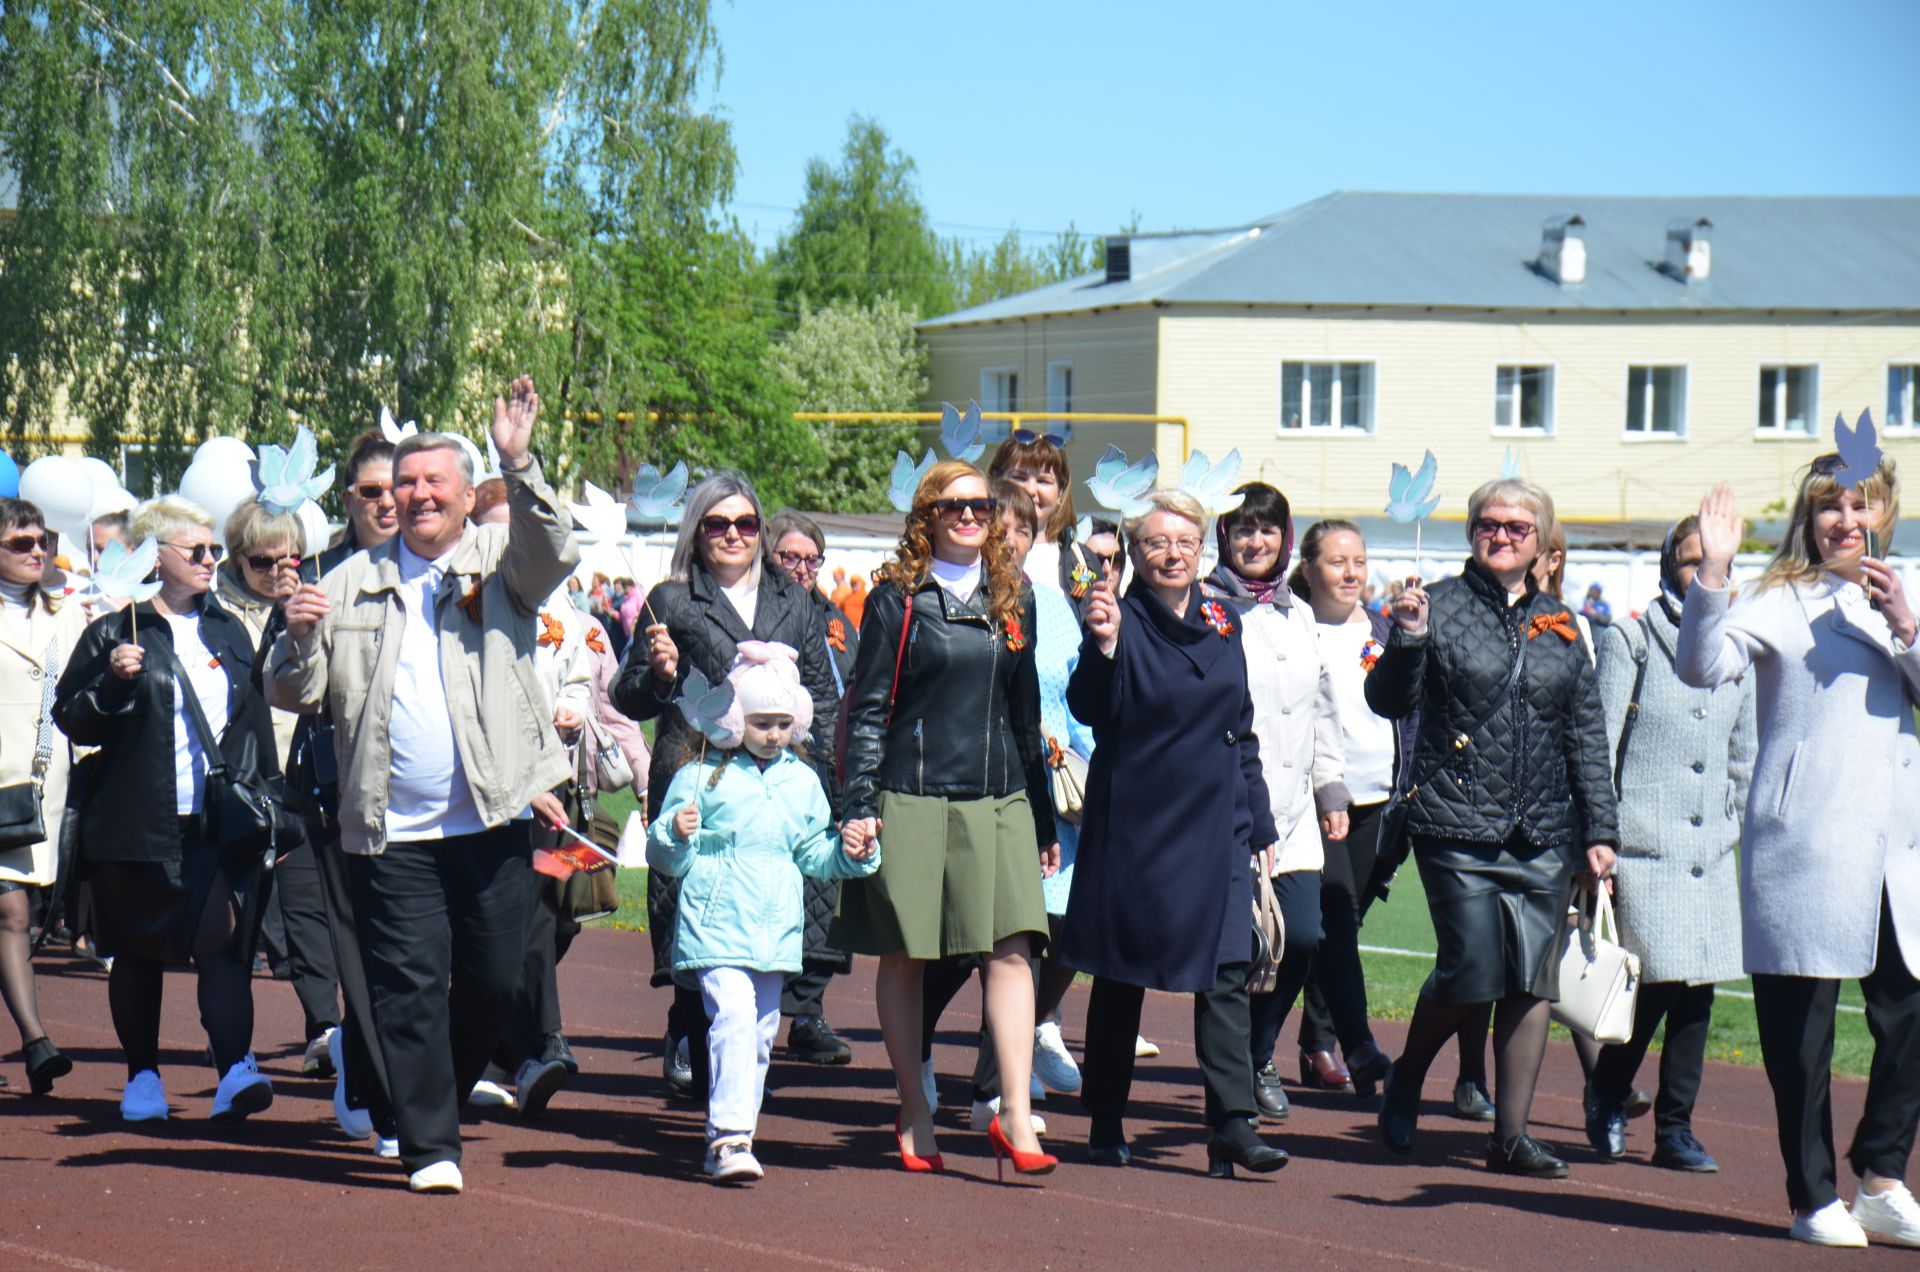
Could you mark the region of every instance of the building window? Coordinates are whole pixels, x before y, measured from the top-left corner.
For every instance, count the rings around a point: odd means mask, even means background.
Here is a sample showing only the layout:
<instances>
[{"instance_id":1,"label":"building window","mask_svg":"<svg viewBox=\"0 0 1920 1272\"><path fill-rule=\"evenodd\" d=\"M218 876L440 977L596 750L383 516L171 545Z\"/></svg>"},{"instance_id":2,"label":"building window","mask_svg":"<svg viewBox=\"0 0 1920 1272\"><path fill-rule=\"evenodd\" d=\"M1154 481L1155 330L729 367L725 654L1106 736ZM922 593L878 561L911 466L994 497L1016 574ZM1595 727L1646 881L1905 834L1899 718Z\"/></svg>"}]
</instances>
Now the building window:
<instances>
[{"instance_id":1,"label":"building window","mask_svg":"<svg viewBox=\"0 0 1920 1272\"><path fill-rule=\"evenodd\" d=\"M1895 364L1888 367L1888 393L1883 425L1886 430L1907 433L1920 432L1920 364Z\"/></svg>"},{"instance_id":2,"label":"building window","mask_svg":"<svg viewBox=\"0 0 1920 1272\"><path fill-rule=\"evenodd\" d=\"M1762 366L1760 371L1757 428L1762 433L1814 436L1818 393L1818 368L1810 365Z\"/></svg>"},{"instance_id":3,"label":"building window","mask_svg":"<svg viewBox=\"0 0 1920 1272\"><path fill-rule=\"evenodd\" d=\"M984 368L980 374L979 402L983 411L1012 413L1018 411L1018 370L1014 367ZM990 445L1006 439L1012 431L1011 423L1003 420L989 420L984 423L981 439Z\"/></svg>"},{"instance_id":4,"label":"building window","mask_svg":"<svg viewBox=\"0 0 1920 1272\"><path fill-rule=\"evenodd\" d=\"M159 472L153 465L145 445L133 444L123 444L120 448L120 472L123 488L130 493L143 499L156 497L161 493Z\"/></svg>"},{"instance_id":5,"label":"building window","mask_svg":"<svg viewBox=\"0 0 1920 1272\"><path fill-rule=\"evenodd\" d=\"M1553 425L1554 399L1554 368L1550 366L1511 365L1496 367L1496 381L1494 427L1496 431L1551 433Z\"/></svg>"},{"instance_id":6,"label":"building window","mask_svg":"<svg viewBox=\"0 0 1920 1272\"><path fill-rule=\"evenodd\" d=\"M1627 435L1678 438L1685 437L1687 368L1680 366L1631 366L1628 373L1628 390L1624 428Z\"/></svg>"},{"instance_id":7,"label":"building window","mask_svg":"<svg viewBox=\"0 0 1920 1272\"><path fill-rule=\"evenodd\" d=\"M1368 434L1374 430L1374 364L1370 362L1283 362L1281 373L1281 414L1278 432L1316 432Z\"/></svg>"},{"instance_id":8,"label":"building window","mask_svg":"<svg viewBox=\"0 0 1920 1272\"><path fill-rule=\"evenodd\" d=\"M1074 411L1073 392L1073 363L1069 361L1053 361L1048 364L1047 410L1054 413L1069 414ZM1048 430L1064 440L1071 440L1073 428L1071 421L1056 420L1049 423Z\"/></svg>"}]
</instances>

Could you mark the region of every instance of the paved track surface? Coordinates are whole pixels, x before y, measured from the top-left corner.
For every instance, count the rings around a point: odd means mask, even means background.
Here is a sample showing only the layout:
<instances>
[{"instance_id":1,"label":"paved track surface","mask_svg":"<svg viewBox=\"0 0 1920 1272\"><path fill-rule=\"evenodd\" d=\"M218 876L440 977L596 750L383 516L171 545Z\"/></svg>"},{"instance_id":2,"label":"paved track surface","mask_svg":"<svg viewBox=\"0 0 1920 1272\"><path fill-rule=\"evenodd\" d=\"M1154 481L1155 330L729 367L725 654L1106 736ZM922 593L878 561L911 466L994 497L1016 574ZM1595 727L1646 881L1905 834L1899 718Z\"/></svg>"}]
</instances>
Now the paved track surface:
<instances>
[{"instance_id":1,"label":"paved track surface","mask_svg":"<svg viewBox=\"0 0 1920 1272\"><path fill-rule=\"evenodd\" d=\"M585 1068L536 1126L489 1115L468 1119L463 1198L412 1197L397 1166L338 1136L330 1115L330 1084L299 1077L299 1012L289 986L257 979L258 1051L277 1088L273 1108L240 1128L218 1129L205 1119L216 1077L205 1064L189 975L168 975L162 1059L174 1117L149 1129L124 1127L116 1110L123 1074L107 1014L104 976L67 959L42 962L42 1004L51 1032L79 1065L53 1098L32 1100L13 1056L0 1112L0 1269L581 1267L1068 1268L1410 1268L1559 1267L1721 1269L1832 1266L1920 1269L1920 1251L1823 1252L1789 1243L1768 1087L1758 1069L1711 1067L1695 1129L1724 1165L1719 1176L1684 1176L1648 1166L1649 1122L1633 1122L1627 1163L1596 1162L1580 1135L1579 1066L1570 1046L1554 1044L1535 1109L1535 1132L1574 1162L1570 1180L1534 1183L1491 1177L1479 1163L1486 1133L1441 1113L1454 1074L1450 1056L1435 1066L1415 1156L1396 1160L1374 1141L1371 1110L1351 1098L1295 1091L1295 1115L1273 1135L1295 1158L1279 1175L1222 1182L1206 1178L1188 1000L1149 994L1144 1026L1164 1054L1141 1064L1130 1123L1137 1165L1116 1171L1078 1164L1088 1122L1070 1097L1042 1104L1062 1166L1050 1179L998 1185L986 1141L943 1113L944 1178L901 1173L891 1134L894 1103L875 1024L870 960L829 994L834 1024L857 1048L851 1068L822 1069L776 1063L758 1145L770 1176L750 1189L719 1189L700 1178L701 1120L689 1105L665 1100L658 1041L667 995L646 988L647 944L638 934L588 932L560 970L570 1036ZM970 993L954 1003L936 1051L945 1101L964 1100L978 1000ZM1834 1095L1842 1148L1860 1111L1864 1085L1840 1079ZM1068 1038L1076 1047L1086 999L1079 987L1067 999ZM1401 1030L1383 1025L1382 1045L1397 1047Z\"/></svg>"}]
</instances>

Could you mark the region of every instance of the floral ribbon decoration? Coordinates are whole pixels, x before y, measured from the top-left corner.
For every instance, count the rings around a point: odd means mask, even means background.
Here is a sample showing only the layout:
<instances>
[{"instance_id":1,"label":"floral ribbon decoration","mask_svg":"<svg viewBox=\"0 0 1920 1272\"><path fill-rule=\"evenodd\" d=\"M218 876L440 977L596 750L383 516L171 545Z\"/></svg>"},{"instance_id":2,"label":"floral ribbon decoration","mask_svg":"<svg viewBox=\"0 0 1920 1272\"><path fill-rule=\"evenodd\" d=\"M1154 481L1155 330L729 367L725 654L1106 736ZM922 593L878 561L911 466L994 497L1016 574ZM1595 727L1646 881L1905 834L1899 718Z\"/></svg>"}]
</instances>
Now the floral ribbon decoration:
<instances>
[{"instance_id":1,"label":"floral ribbon decoration","mask_svg":"<svg viewBox=\"0 0 1920 1272\"><path fill-rule=\"evenodd\" d=\"M1570 643L1578 639L1579 633L1572 620L1570 613L1564 610L1548 614L1535 615L1530 621L1527 636L1529 641L1550 630Z\"/></svg>"},{"instance_id":2,"label":"floral ribbon decoration","mask_svg":"<svg viewBox=\"0 0 1920 1272\"><path fill-rule=\"evenodd\" d=\"M591 624L586 630L584 641L588 648L595 653L604 653L608 651L608 646L602 634L602 630L598 624Z\"/></svg>"},{"instance_id":3,"label":"floral ribbon decoration","mask_svg":"<svg viewBox=\"0 0 1920 1272\"><path fill-rule=\"evenodd\" d=\"M1206 625L1215 631L1223 638L1229 637L1236 629L1227 609L1220 601L1208 599L1202 602L1200 606L1201 616Z\"/></svg>"},{"instance_id":4,"label":"floral ribbon decoration","mask_svg":"<svg viewBox=\"0 0 1920 1272\"><path fill-rule=\"evenodd\" d=\"M830 646L836 652L845 653L848 647L846 625L839 617L828 620L827 639Z\"/></svg>"},{"instance_id":5,"label":"floral ribbon decoration","mask_svg":"<svg viewBox=\"0 0 1920 1272\"><path fill-rule=\"evenodd\" d=\"M1028 641L1018 617L1007 622L1004 629L1007 651L1016 653L1026 648Z\"/></svg>"},{"instance_id":6,"label":"floral ribbon decoration","mask_svg":"<svg viewBox=\"0 0 1920 1272\"><path fill-rule=\"evenodd\" d=\"M558 649L564 642L566 632L564 625L550 614L542 612L538 615L542 629L536 640L536 644Z\"/></svg>"},{"instance_id":7,"label":"floral ribbon decoration","mask_svg":"<svg viewBox=\"0 0 1920 1272\"><path fill-rule=\"evenodd\" d=\"M1374 668L1385 651L1384 645L1377 638L1369 637L1364 642L1361 649L1360 664L1364 673L1370 673Z\"/></svg>"}]
</instances>

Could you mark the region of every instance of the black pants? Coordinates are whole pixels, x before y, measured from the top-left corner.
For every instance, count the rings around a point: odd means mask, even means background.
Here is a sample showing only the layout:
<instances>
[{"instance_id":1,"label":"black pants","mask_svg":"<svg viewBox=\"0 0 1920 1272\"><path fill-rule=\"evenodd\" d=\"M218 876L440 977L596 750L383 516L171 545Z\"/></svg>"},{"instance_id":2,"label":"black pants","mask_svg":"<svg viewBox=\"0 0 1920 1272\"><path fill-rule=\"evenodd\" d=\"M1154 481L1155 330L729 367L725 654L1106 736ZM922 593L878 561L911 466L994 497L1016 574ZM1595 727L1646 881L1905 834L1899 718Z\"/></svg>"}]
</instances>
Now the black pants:
<instances>
[{"instance_id":1,"label":"black pants","mask_svg":"<svg viewBox=\"0 0 1920 1272\"><path fill-rule=\"evenodd\" d=\"M1681 982L1642 982L1637 992L1633 1033L1628 1043L1603 1046L1591 1077L1596 1096L1624 1101L1631 1093L1633 1080L1663 1019L1666 1027L1660 1063L1660 1082L1654 1110L1657 1139L1691 1131L1691 1117L1702 1079L1714 997L1713 984L1691 985Z\"/></svg>"},{"instance_id":2,"label":"black pants","mask_svg":"<svg viewBox=\"0 0 1920 1272\"><path fill-rule=\"evenodd\" d=\"M832 964L823 960L808 959L803 961L803 971L787 975L783 985L780 1013L785 1017L796 1018L809 1016L824 1017L824 994L836 970Z\"/></svg>"},{"instance_id":3,"label":"black pants","mask_svg":"<svg viewBox=\"0 0 1920 1272\"><path fill-rule=\"evenodd\" d=\"M1754 974L1755 1009L1765 1065L1773 1091L1789 1201L1796 1211L1818 1210L1838 1197L1829 1082L1840 980L1765 974ZM1865 1108L1848 1157L1855 1171L1903 1180L1920 1118L1920 983L1905 966L1884 893L1876 968L1861 981L1868 1024L1875 1041Z\"/></svg>"},{"instance_id":4,"label":"black pants","mask_svg":"<svg viewBox=\"0 0 1920 1272\"><path fill-rule=\"evenodd\" d=\"M1257 1070L1271 1061L1286 1018L1307 981L1322 945L1321 872L1297 871L1274 876L1273 884L1285 926L1285 948L1275 989L1271 993L1250 995L1251 1028L1250 1039L1252 1065Z\"/></svg>"},{"instance_id":5,"label":"black pants","mask_svg":"<svg viewBox=\"0 0 1920 1272\"><path fill-rule=\"evenodd\" d=\"M348 863L376 1035L386 1064L403 1162L410 1172L439 1161L460 1161L459 1106L484 1071L510 1015L524 960L529 907L533 900L530 822L512 822L491 831L439 840L389 842L380 856L350 856Z\"/></svg>"},{"instance_id":6,"label":"black pants","mask_svg":"<svg viewBox=\"0 0 1920 1272\"><path fill-rule=\"evenodd\" d=\"M708 1036L710 1022L701 990L675 985L673 998L668 1011L668 1047L673 1046L676 1039L687 1039L689 1064L692 1077L691 1092L696 1102L704 1107L709 1093L710 1062Z\"/></svg>"},{"instance_id":7,"label":"black pants","mask_svg":"<svg viewBox=\"0 0 1920 1272\"><path fill-rule=\"evenodd\" d=\"M339 1024L345 1093L350 1106L367 1110L380 1134L391 1137L394 1132L394 1120L384 1061L373 1030L370 994L358 937L347 859L340 845L337 823L323 829L309 822L309 845L322 891L335 970L343 1008Z\"/></svg>"},{"instance_id":8,"label":"black pants","mask_svg":"<svg viewBox=\"0 0 1920 1272\"><path fill-rule=\"evenodd\" d=\"M307 1041L338 1025L341 1016L336 989L338 981L326 901L314 847L304 845L276 863L272 906L281 914L287 970L304 1015Z\"/></svg>"},{"instance_id":9,"label":"black pants","mask_svg":"<svg viewBox=\"0 0 1920 1272\"><path fill-rule=\"evenodd\" d=\"M522 1062L543 1053L547 1036L563 1031L557 969L581 929L577 921L560 919L548 898L537 895L530 909L521 985L495 1059L511 1076ZM543 891L536 880L536 893Z\"/></svg>"},{"instance_id":10,"label":"black pants","mask_svg":"<svg viewBox=\"0 0 1920 1272\"><path fill-rule=\"evenodd\" d=\"M1345 841L1323 841L1325 860L1321 885L1322 944L1306 984L1298 1044L1303 1052L1333 1051L1336 1044L1349 1057L1373 1039L1370 1028L1368 999L1359 949L1360 922L1366 907L1362 897L1376 866L1381 815L1386 801L1349 809L1350 827Z\"/></svg>"},{"instance_id":11,"label":"black pants","mask_svg":"<svg viewBox=\"0 0 1920 1272\"><path fill-rule=\"evenodd\" d=\"M1213 987L1194 995L1194 1027L1196 1051L1205 1092L1205 1115L1208 1126L1218 1128L1233 1118L1250 1119L1256 1116L1249 1042L1251 1023L1246 987L1247 963L1220 965ZM1135 1051L1145 990L1141 987L1096 976L1089 995L1081 1101L1094 1120L1094 1136L1117 1132L1126 1110L1136 1062Z\"/></svg>"}]
</instances>

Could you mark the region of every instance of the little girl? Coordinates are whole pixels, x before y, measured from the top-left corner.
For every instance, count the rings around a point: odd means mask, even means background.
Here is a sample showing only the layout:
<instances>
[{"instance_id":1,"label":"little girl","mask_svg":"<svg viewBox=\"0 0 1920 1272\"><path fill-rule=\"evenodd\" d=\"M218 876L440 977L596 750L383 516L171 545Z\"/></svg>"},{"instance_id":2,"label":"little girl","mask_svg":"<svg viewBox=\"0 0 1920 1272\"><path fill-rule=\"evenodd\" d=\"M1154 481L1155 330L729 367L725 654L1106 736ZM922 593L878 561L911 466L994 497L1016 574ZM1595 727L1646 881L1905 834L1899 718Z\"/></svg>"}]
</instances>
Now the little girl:
<instances>
[{"instance_id":1,"label":"little girl","mask_svg":"<svg viewBox=\"0 0 1920 1272\"><path fill-rule=\"evenodd\" d=\"M673 972L682 984L697 980L711 1024L706 1174L717 1181L750 1181L764 1176L751 1148L773 1040L777 1032L784 975L802 970L804 913L801 875L848 879L872 874L880 864L878 842L842 846L819 777L790 747L812 727L813 705L800 680L797 651L781 643L741 642L728 680L735 698L718 723L722 735L717 753L689 756L675 774L649 833L647 865L669 877L683 877L672 951Z\"/></svg>"}]
</instances>

